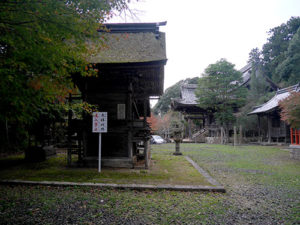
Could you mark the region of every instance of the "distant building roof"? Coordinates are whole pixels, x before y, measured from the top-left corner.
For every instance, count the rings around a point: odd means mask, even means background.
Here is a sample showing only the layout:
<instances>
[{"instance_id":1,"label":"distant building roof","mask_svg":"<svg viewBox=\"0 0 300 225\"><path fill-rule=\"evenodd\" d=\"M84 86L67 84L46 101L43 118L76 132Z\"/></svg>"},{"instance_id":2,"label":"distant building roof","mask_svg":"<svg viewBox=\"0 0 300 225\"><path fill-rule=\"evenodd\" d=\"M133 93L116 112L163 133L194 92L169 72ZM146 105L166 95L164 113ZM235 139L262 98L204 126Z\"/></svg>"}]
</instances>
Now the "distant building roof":
<instances>
[{"instance_id":1,"label":"distant building roof","mask_svg":"<svg viewBox=\"0 0 300 225\"><path fill-rule=\"evenodd\" d=\"M239 70L242 74L242 81L241 86L246 85L248 85L251 79L252 69L252 63L248 63L248 64ZM269 84L275 92L279 87L278 85L273 82L270 78L262 74L261 74L265 79ZM257 76L261 75L258 73L257 72L259 71L256 71L256 76Z\"/></svg>"},{"instance_id":2,"label":"distant building roof","mask_svg":"<svg viewBox=\"0 0 300 225\"><path fill-rule=\"evenodd\" d=\"M181 91L180 98L172 99L176 102L180 104L193 105L197 105L197 99L195 95L195 91L197 87L197 84L185 84L181 86Z\"/></svg>"},{"instance_id":3,"label":"distant building roof","mask_svg":"<svg viewBox=\"0 0 300 225\"><path fill-rule=\"evenodd\" d=\"M198 115L205 112L205 110L199 107L197 102L197 98L195 94L196 88L197 88L197 84L185 84L181 86L181 89L180 98L176 98L172 99L172 101L171 105L174 110L184 112L189 114L193 114Z\"/></svg>"},{"instance_id":4,"label":"distant building roof","mask_svg":"<svg viewBox=\"0 0 300 225\"><path fill-rule=\"evenodd\" d=\"M247 83L251 78L251 74L252 70L251 72L252 67L252 63L248 63L248 64L239 70L242 74L242 80L243 84Z\"/></svg>"},{"instance_id":5,"label":"distant building roof","mask_svg":"<svg viewBox=\"0 0 300 225\"><path fill-rule=\"evenodd\" d=\"M297 84L283 89L281 89L277 91L275 96L267 102L259 106L256 106L254 110L252 112L248 113L248 115L264 113L266 113L270 112L274 110L279 106L279 102L282 100L286 99L290 94L292 92L299 92L300 90L300 83Z\"/></svg>"},{"instance_id":6,"label":"distant building roof","mask_svg":"<svg viewBox=\"0 0 300 225\"><path fill-rule=\"evenodd\" d=\"M166 21L162 23L126 23L110 24L106 24L107 31L99 30L100 40L98 41L105 43L100 47L100 51L95 54L88 57L88 61L91 63L134 63L145 62L162 61L166 61L166 53L165 34L159 31L159 26L165 25ZM97 46L97 43L91 42L90 44L92 48Z\"/></svg>"}]
</instances>

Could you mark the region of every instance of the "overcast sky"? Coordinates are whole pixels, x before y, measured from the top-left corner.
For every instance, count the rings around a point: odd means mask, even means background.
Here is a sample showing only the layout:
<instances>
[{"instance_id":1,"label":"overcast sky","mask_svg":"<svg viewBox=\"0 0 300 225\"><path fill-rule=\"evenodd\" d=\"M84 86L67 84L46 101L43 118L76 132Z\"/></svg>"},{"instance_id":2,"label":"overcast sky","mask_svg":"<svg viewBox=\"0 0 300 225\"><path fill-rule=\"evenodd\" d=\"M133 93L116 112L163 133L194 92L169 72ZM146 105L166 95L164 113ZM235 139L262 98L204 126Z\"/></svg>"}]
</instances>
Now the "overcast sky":
<instances>
[{"instance_id":1,"label":"overcast sky","mask_svg":"<svg viewBox=\"0 0 300 225\"><path fill-rule=\"evenodd\" d=\"M249 51L254 48L261 48L268 38L267 32L272 28L288 21L291 16L300 16L300 0L183 0L140 0L137 2L131 3L130 6L137 18L133 19L129 16L114 20L113 22L158 22L167 21L167 25L159 29L166 33L167 56L168 60L165 70L165 89L182 79L200 76L208 65L214 63L221 58L225 58L230 62L236 65L236 70L241 68L247 63Z\"/></svg>"}]
</instances>

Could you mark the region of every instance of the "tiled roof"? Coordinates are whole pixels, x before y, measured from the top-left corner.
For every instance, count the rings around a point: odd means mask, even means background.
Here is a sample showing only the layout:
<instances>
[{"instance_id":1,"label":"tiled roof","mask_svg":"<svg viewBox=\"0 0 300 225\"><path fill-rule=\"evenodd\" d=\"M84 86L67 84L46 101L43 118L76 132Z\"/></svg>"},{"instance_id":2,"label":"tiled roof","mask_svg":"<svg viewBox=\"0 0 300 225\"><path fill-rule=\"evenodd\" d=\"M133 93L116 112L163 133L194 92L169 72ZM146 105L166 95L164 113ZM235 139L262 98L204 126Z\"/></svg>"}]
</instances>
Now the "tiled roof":
<instances>
[{"instance_id":1,"label":"tiled roof","mask_svg":"<svg viewBox=\"0 0 300 225\"><path fill-rule=\"evenodd\" d=\"M249 63L247 65L240 69L240 71L242 74L243 84L247 82L251 79L251 73L252 65L253 64Z\"/></svg>"},{"instance_id":2,"label":"tiled roof","mask_svg":"<svg viewBox=\"0 0 300 225\"><path fill-rule=\"evenodd\" d=\"M251 79L252 69L252 63L248 63L248 64L239 70L242 74L242 81L241 85L247 85ZM266 82L268 82L270 86L271 86L273 90L277 90L279 87L278 85L273 82L270 78L262 74L259 74L257 70L256 72L256 76L263 76ZM235 81L234 83L236 83Z\"/></svg>"},{"instance_id":3,"label":"tiled roof","mask_svg":"<svg viewBox=\"0 0 300 225\"><path fill-rule=\"evenodd\" d=\"M299 92L300 90L300 82L299 84L288 87L277 91L275 96L267 102L262 105L258 106L256 106L254 110L251 112L247 114L249 115L262 113L266 113L271 111L278 107L280 101L285 99L289 96L291 92Z\"/></svg>"},{"instance_id":4,"label":"tiled roof","mask_svg":"<svg viewBox=\"0 0 300 225\"><path fill-rule=\"evenodd\" d=\"M248 64L239 70L242 74L242 82L240 84L241 86L247 83L251 78L251 72L252 66L250 62L249 64ZM232 81L231 84L236 84L240 82L237 81Z\"/></svg>"},{"instance_id":5,"label":"tiled roof","mask_svg":"<svg viewBox=\"0 0 300 225\"><path fill-rule=\"evenodd\" d=\"M195 91L197 87L197 84L185 84L181 86L181 98L173 99L178 103L188 105L197 105L197 99L195 95Z\"/></svg>"}]
</instances>

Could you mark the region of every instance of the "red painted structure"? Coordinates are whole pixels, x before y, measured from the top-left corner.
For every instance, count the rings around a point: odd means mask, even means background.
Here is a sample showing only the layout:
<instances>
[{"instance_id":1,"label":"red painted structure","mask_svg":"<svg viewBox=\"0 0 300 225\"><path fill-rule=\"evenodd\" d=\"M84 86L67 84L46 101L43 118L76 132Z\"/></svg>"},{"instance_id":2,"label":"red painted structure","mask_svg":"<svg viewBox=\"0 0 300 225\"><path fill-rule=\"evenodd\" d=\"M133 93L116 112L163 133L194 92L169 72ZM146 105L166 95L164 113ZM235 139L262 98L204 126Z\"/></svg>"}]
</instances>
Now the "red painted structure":
<instances>
[{"instance_id":1,"label":"red painted structure","mask_svg":"<svg viewBox=\"0 0 300 225\"><path fill-rule=\"evenodd\" d=\"M300 129L290 128L290 132L291 142L292 145L300 145Z\"/></svg>"}]
</instances>

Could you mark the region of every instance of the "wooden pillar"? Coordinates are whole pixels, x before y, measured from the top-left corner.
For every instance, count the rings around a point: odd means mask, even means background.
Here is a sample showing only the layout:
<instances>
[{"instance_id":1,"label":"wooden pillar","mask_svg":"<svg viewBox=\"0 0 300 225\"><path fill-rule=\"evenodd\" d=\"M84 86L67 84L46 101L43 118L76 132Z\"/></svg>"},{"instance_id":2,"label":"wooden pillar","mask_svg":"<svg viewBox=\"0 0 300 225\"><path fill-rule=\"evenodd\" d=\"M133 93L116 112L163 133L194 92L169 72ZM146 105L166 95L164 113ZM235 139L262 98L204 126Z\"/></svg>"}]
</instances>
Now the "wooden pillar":
<instances>
[{"instance_id":1,"label":"wooden pillar","mask_svg":"<svg viewBox=\"0 0 300 225\"><path fill-rule=\"evenodd\" d=\"M284 136L285 134L284 138L284 142L286 145L287 141L287 127L285 122L283 122L284 124L284 132L285 132Z\"/></svg>"},{"instance_id":2,"label":"wooden pillar","mask_svg":"<svg viewBox=\"0 0 300 225\"><path fill-rule=\"evenodd\" d=\"M145 139L144 140L144 146L145 162L145 169L148 169L150 164L150 147L149 140Z\"/></svg>"},{"instance_id":3,"label":"wooden pillar","mask_svg":"<svg viewBox=\"0 0 300 225\"><path fill-rule=\"evenodd\" d=\"M290 128L290 134L291 144L295 143L294 142L293 135L293 128Z\"/></svg>"},{"instance_id":4,"label":"wooden pillar","mask_svg":"<svg viewBox=\"0 0 300 225\"><path fill-rule=\"evenodd\" d=\"M272 127L272 123L271 116L269 115L267 115L268 121L268 143L271 143L271 137Z\"/></svg>"},{"instance_id":5,"label":"wooden pillar","mask_svg":"<svg viewBox=\"0 0 300 225\"><path fill-rule=\"evenodd\" d=\"M82 136L83 139L83 157L84 159L87 155L87 132L88 134L86 127L84 127L83 130L83 135L82 133L83 137Z\"/></svg>"},{"instance_id":6,"label":"wooden pillar","mask_svg":"<svg viewBox=\"0 0 300 225\"><path fill-rule=\"evenodd\" d=\"M84 123L82 135L83 149L83 157L84 159L87 155L87 138L88 134L87 125L86 126L85 121L88 121L87 117L88 117L86 112L83 111L83 115L82 115ZM82 97L83 101L87 101L87 83L85 79L84 90L82 93Z\"/></svg>"},{"instance_id":7,"label":"wooden pillar","mask_svg":"<svg viewBox=\"0 0 300 225\"><path fill-rule=\"evenodd\" d=\"M127 103L127 113L126 118L127 118L128 136L128 157L131 159L133 159L133 153L132 144L133 146L132 139L132 120L132 90L133 92L132 84L130 81L128 86Z\"/></svg>"},{"instance_id":8,"label":"wooden pillar","mask_svg":"<svg viewBox=\"0 0 300 225\"><path fill-rule=\"evenodd\" d=\"M261 120L259 114L257 114L258 122L258 142L262 142L261 133Z\"/></svg>"},{"instance_id":9,"label":"wooden pillar","mask_svg":"<svg viewBox=\"0 0 300 225\"><path fill-rule=\"evenodd\" d=\"M188 135L189 133L189 139L192 139L192 135L191 126L191 122L192 122L190 118L188 118L188 133L189 131Z\"/></svg>"},{"instance_id":10,"label":"wooden pillar","mask_svg":"<svg viewBox=\"0 0 300 225\"><path fill-rule=\"evenodd\" d=\"M70 166L72 162L72 143L71 134L72 136L71 129L71 124L72 116L72 112L70 107L71 107L72 98L72 94L69 94L69 102L68 119L68 141L67 158L67 165Z\"/></svg>"},{"instance_id":11,"label":"wooden pillar","mask_svg":"<svg viewBox=\"0 0 300 225\"><path fill-rule=\"evenodd\" d=\"M144 119L143 117L144 127L146 127L147 123L147 100L145 99L143 103L144 103L143 106L144 110L143 111L144 113L143 115Z\"/></svg>"},{"instance_id":12,"label":"wooden pillar","mask_svg":"<svg viewBox=\"0 0 300 225\"><path fill-rule=\"evenodd\" d=\"M145 164L145 168L148 169L149 167L149 153L150 151L149 146L149 142L146 137L145 139L144 137L144 152ZM144 121L143 119L144 124L144 128L146 128L147 122L147 101L145 98L143 106L144 108L143 112L144 114L143 113Z\"/></svg>"}]
</instances>

